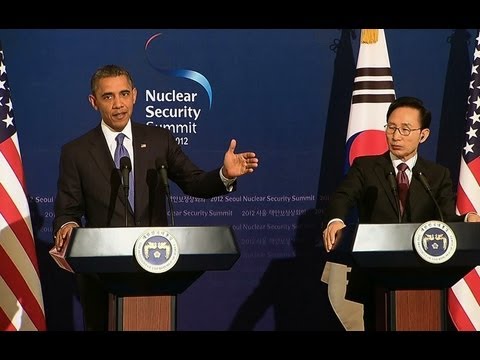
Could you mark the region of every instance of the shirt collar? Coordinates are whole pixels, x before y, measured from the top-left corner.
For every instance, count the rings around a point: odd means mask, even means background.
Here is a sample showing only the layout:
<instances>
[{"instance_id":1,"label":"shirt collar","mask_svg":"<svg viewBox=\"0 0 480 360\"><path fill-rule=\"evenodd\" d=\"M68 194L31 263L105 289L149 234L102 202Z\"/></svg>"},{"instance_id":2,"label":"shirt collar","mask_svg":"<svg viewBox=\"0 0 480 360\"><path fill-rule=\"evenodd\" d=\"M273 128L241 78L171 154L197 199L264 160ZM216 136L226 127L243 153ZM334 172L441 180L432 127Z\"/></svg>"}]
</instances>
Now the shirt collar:
<instances>
[{"instance_id":1,"label":"shirt collar","mask_svg":"<svg viewBox=\"0 0 480 360\"><path fill-rule=\"evenodd\" d=\"M405 162L408 166L410 171L412 170L416 163L418 157L418 153L411 158ZM396 169L398 165L405 161L403 161L391 153L390 152L390 157L393 165L395 169Z\"/></svg>"},{"instance_id":2,"label":"shirt collar","mask_svg":"<svg viewBox=\"0 0 480 360\"><path fill-rule=\"evenodd\" d=\"M101 128L104 135L106 139L108 144L114 143L116 142L115 138L120 132L114 130L105 123L103 119L102 118L101 124ZM124 129L121 132L126 135L126 137L132 141L132 132L131 121L129 120L126 125Z\"/></svg>"}]
</instances>

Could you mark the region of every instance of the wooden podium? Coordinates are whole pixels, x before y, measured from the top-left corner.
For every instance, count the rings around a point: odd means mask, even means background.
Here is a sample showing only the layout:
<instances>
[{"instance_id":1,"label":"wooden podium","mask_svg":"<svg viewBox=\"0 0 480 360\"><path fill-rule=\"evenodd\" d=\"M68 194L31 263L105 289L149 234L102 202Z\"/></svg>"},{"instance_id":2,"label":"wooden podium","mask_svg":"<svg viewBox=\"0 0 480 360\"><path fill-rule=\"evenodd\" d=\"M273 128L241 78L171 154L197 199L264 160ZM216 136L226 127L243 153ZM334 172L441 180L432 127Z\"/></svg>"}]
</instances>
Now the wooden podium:
<instances>
[{"instance_id":1,"label":"wooden podium","mask_svg":"<svg viewBox=\"0 0 480 360\"><path fill-rule=\"evenodd\" d=\"M50 252L60 267L72 272L97 274L109 293L109 330L115 331L136 330L176 330L176 295L182 293L206 271L229 270L238 259L240 255L233 231L230 226L217 226L215 227L155 227L149 228L139 227L103 228L75 228L69 242L60 253ZM152 231L166 233L178 246L178 259L170 269L161 273L148 272L138 263L134 251L137 240Z\"/></svg>"},{"instance_id":2,"label":"wooden podium","mask_svg":"<svg viewBox=\"0 0 480 360\"><path fill-rule=\"evenodd\" d=\"M413 246L413 241L416 230L421 224L409 223L387 224L360 224L348 226L343 230L338 242L337 250L351 254L354 266L358 266L374 282L376 291L376 330L401 330L436 331L446 330L447 312L445 292L447 288L453 285L473 268L480 263L480 242L477 237L480 232L480 223L460 223L448 223L456 237L457 243L456 251L450 259L440 264L430 264L419 256Z\"/></svg>"}]
</instances>

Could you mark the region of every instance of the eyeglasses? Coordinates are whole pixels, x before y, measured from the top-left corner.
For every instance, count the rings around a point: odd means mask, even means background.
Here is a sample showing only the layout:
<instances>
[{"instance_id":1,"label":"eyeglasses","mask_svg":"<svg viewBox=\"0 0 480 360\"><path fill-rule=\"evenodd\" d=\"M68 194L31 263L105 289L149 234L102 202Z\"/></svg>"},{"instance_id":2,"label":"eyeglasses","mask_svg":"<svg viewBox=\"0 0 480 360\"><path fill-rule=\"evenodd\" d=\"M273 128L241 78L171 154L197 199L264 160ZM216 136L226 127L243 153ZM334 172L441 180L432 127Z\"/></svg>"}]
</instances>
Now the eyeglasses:
<instances>
[{"instance_id":1,"label":"eyeglasses","mask_svg":"<svg viewBox=\"0 0 480 360\"><path fill-rule=\"evenodd\" d=\"M400 128L393 125L386 124L384 127L387 134L392 135L394 134L397 129L401 136L409 136L412 131L421 130L422 128L411 129L407 127L402 127Z\"/></svg>"}]
</instances>

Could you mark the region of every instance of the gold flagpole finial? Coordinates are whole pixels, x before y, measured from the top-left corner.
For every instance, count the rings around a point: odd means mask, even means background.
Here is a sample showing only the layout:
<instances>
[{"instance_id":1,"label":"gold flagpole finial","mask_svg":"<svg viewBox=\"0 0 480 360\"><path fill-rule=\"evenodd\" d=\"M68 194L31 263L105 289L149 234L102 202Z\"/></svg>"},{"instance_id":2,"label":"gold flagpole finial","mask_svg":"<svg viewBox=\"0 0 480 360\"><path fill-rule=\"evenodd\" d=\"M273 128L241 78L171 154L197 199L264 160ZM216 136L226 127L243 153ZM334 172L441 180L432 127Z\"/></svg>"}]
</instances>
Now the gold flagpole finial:
<instances>
[{"instance_id":1,"label":"gold flagpole finial","mask_svg":"<svg viewBox=\"0 0 480 360\"><path fill-rule=\"evenodd\" d=\"M362 43L370 44L378 42L378 29L362 29L361 32L361 43Z\"/></svg>"}]
</instances>

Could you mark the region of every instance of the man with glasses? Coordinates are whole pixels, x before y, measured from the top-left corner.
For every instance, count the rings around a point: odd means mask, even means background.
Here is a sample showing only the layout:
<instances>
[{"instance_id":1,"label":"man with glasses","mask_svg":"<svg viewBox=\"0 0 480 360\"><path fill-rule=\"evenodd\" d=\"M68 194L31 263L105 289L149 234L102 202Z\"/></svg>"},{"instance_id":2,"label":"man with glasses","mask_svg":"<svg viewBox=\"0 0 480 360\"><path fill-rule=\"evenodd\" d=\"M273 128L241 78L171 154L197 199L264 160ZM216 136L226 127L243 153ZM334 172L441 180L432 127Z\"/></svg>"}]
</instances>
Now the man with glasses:
<instances>
[{"instance_id":1,"label":"man with glasses","mask_svg":"<svg viewBox=\"0 0 480 360\"><path fill-rule=\"evenodd\" d=\"M331 197L324 219L326 226L323 232L323 243L327 252L334 250L337 233L343 228L352 208L358 210L358 223L396 223L400 222L421 223L431 220L441 220L441 216L434 202L419 178L419 173L424 174L446 222L469 221L480 221L479 215L472 213L457 215L455 211L455 197L449 169L443 166L422 158L418 154L418 146L427 140L430 134L431 112L425 108L422 101L413 97L400 97L391 103L387 112L385 129L388 151L380 155L356 157L343 181ZM366 330L374 329L373 316L374 311L371 284L363 279L353 284L354 271L352 271L346 298L363 303L363 325ZM405 202L399 201L402 196L394 196L388 176L397 175L401 168L405 185ZM401 190L400 182L397 189ZM360 270L354 270L358 274Z\"/></svg>"}]
</instances>

